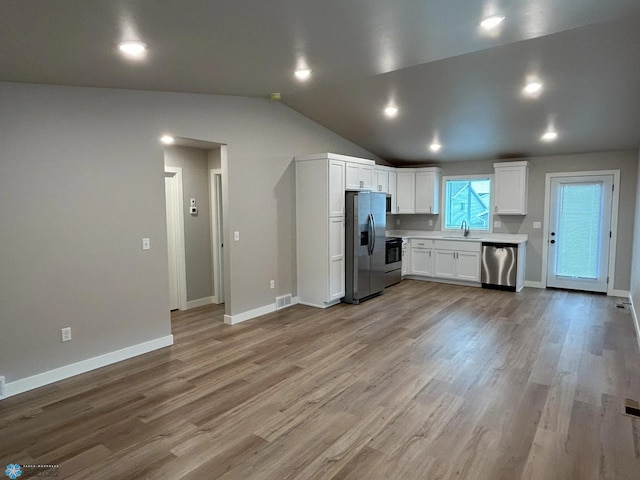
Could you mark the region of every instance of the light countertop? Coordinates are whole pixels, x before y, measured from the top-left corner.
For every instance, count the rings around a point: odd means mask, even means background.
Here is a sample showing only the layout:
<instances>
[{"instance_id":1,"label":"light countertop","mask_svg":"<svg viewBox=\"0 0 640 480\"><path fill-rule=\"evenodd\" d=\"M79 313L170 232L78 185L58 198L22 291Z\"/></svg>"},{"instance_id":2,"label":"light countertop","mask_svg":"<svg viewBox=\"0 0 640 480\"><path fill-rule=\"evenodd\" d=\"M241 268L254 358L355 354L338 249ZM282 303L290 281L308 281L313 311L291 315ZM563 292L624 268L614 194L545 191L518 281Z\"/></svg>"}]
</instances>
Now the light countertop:
<instances>
[{"instance_id":1,"label":"light countertop","mask_svg":"<svg viewBox=\"0 0 640 480\"><path fill-rule=\"evenodd\" d=\"M466 238L463 237L461 232L424 231L413 230L386 230L386 237L393 237L414 238L425 239L456 240L470 242L494 242L514 244L526 243L529 235L523 234L486 233L473 232Z\"/></svg>"}]
</instances>

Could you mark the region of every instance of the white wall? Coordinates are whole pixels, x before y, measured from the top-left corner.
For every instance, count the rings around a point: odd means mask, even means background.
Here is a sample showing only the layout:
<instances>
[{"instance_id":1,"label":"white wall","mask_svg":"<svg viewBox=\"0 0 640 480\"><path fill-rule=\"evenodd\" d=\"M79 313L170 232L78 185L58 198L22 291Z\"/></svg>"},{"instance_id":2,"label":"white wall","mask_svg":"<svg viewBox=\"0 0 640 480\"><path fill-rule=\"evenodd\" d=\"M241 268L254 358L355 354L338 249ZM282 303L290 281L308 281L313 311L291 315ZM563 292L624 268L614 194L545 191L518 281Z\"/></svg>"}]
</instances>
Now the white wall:
<instances>
[{"instance_id":1,"label":"white wall","mask_svg":"<svg viewBox=\"0 0 640 480\"><path fill-rule=\"evenodd\" d=\"M240 242L226 242L232 303L226 305L228 314L237 314L272 303L276 294L295 292L295 216L293 156L328 151L369 158L376 157L279 103L256 98L0 83L0 292L0 372L9 382L170 334L165 217L163 149L157 138L165 132L182 137L228 144L228 163L226 167L227 232L241 231ZM74 340L60 343L60 327L72 326ZM152 249L143 253L140 238L151 237ZM277 291L269 290L269 279L276 279Z\"/></svg>"}]
</instances>

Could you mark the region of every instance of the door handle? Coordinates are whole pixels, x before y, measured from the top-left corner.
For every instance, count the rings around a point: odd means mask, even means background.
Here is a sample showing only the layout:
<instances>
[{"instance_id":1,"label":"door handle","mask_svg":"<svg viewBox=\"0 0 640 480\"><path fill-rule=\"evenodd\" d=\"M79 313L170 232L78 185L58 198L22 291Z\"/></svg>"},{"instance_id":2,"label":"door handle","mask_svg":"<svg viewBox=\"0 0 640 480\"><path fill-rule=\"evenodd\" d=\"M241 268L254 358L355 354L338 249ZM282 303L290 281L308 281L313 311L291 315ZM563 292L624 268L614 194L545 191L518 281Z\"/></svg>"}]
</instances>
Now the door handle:
<instances>
[{"instance_id":1,"label":"door handle","mask_svg":"<svg viewBox=\"0 0 640 480\"><path fill-rule=\"evenodd\" d=\"M373 214L370 214L372 225L373 240L371 248L371 253L372 255L375 247L376 240L375 225L375 218Z\"/></svg>"}]
</instances>

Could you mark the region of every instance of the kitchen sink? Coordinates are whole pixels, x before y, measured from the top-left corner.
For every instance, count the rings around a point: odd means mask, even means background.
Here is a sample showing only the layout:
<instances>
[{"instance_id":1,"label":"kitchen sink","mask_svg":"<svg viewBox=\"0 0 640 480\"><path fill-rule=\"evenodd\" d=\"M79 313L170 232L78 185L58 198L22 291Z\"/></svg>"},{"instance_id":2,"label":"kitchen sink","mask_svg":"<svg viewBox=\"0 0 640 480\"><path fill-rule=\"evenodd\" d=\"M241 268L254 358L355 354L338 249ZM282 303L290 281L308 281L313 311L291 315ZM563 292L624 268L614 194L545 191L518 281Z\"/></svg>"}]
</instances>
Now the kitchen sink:
<instances>
[{"instance_id":1,"label":"kitchen sink","mask_svg":"<svg viewBox=\"0 0 640 480\"><path fill-rule=\"evenodd\" d=\"M482 237L477 237L469 236L465 237L458 235L446 235L448 236L444 236L441 238L447 239L466 240L480 240L481 238Z\"/></svg>"}]
</instances>

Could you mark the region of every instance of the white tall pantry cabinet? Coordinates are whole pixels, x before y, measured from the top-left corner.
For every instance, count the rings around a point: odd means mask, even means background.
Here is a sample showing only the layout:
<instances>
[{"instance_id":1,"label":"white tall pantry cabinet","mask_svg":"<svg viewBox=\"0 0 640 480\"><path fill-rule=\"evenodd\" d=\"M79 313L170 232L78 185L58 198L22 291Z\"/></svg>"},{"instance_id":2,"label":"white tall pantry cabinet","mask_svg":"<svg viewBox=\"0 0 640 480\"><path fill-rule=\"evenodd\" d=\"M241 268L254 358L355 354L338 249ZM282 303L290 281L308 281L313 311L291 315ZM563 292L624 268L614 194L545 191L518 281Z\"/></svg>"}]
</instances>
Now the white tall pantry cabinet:
<instances>
[{"instance_id":1,"label":"white tall pantry cabinet","mask_svg":"<svg viewBox=\"0 0 640 480\"><path fill-rule=\"evenodd\" d=\"M324 308L338 303L345 294L345 184L347 176L346 168L355 164L365 168L360 170L373 172L373 161L329 153L295 157L296 193L297 277L298 303Z\"/></svg>"}]
</instances>

